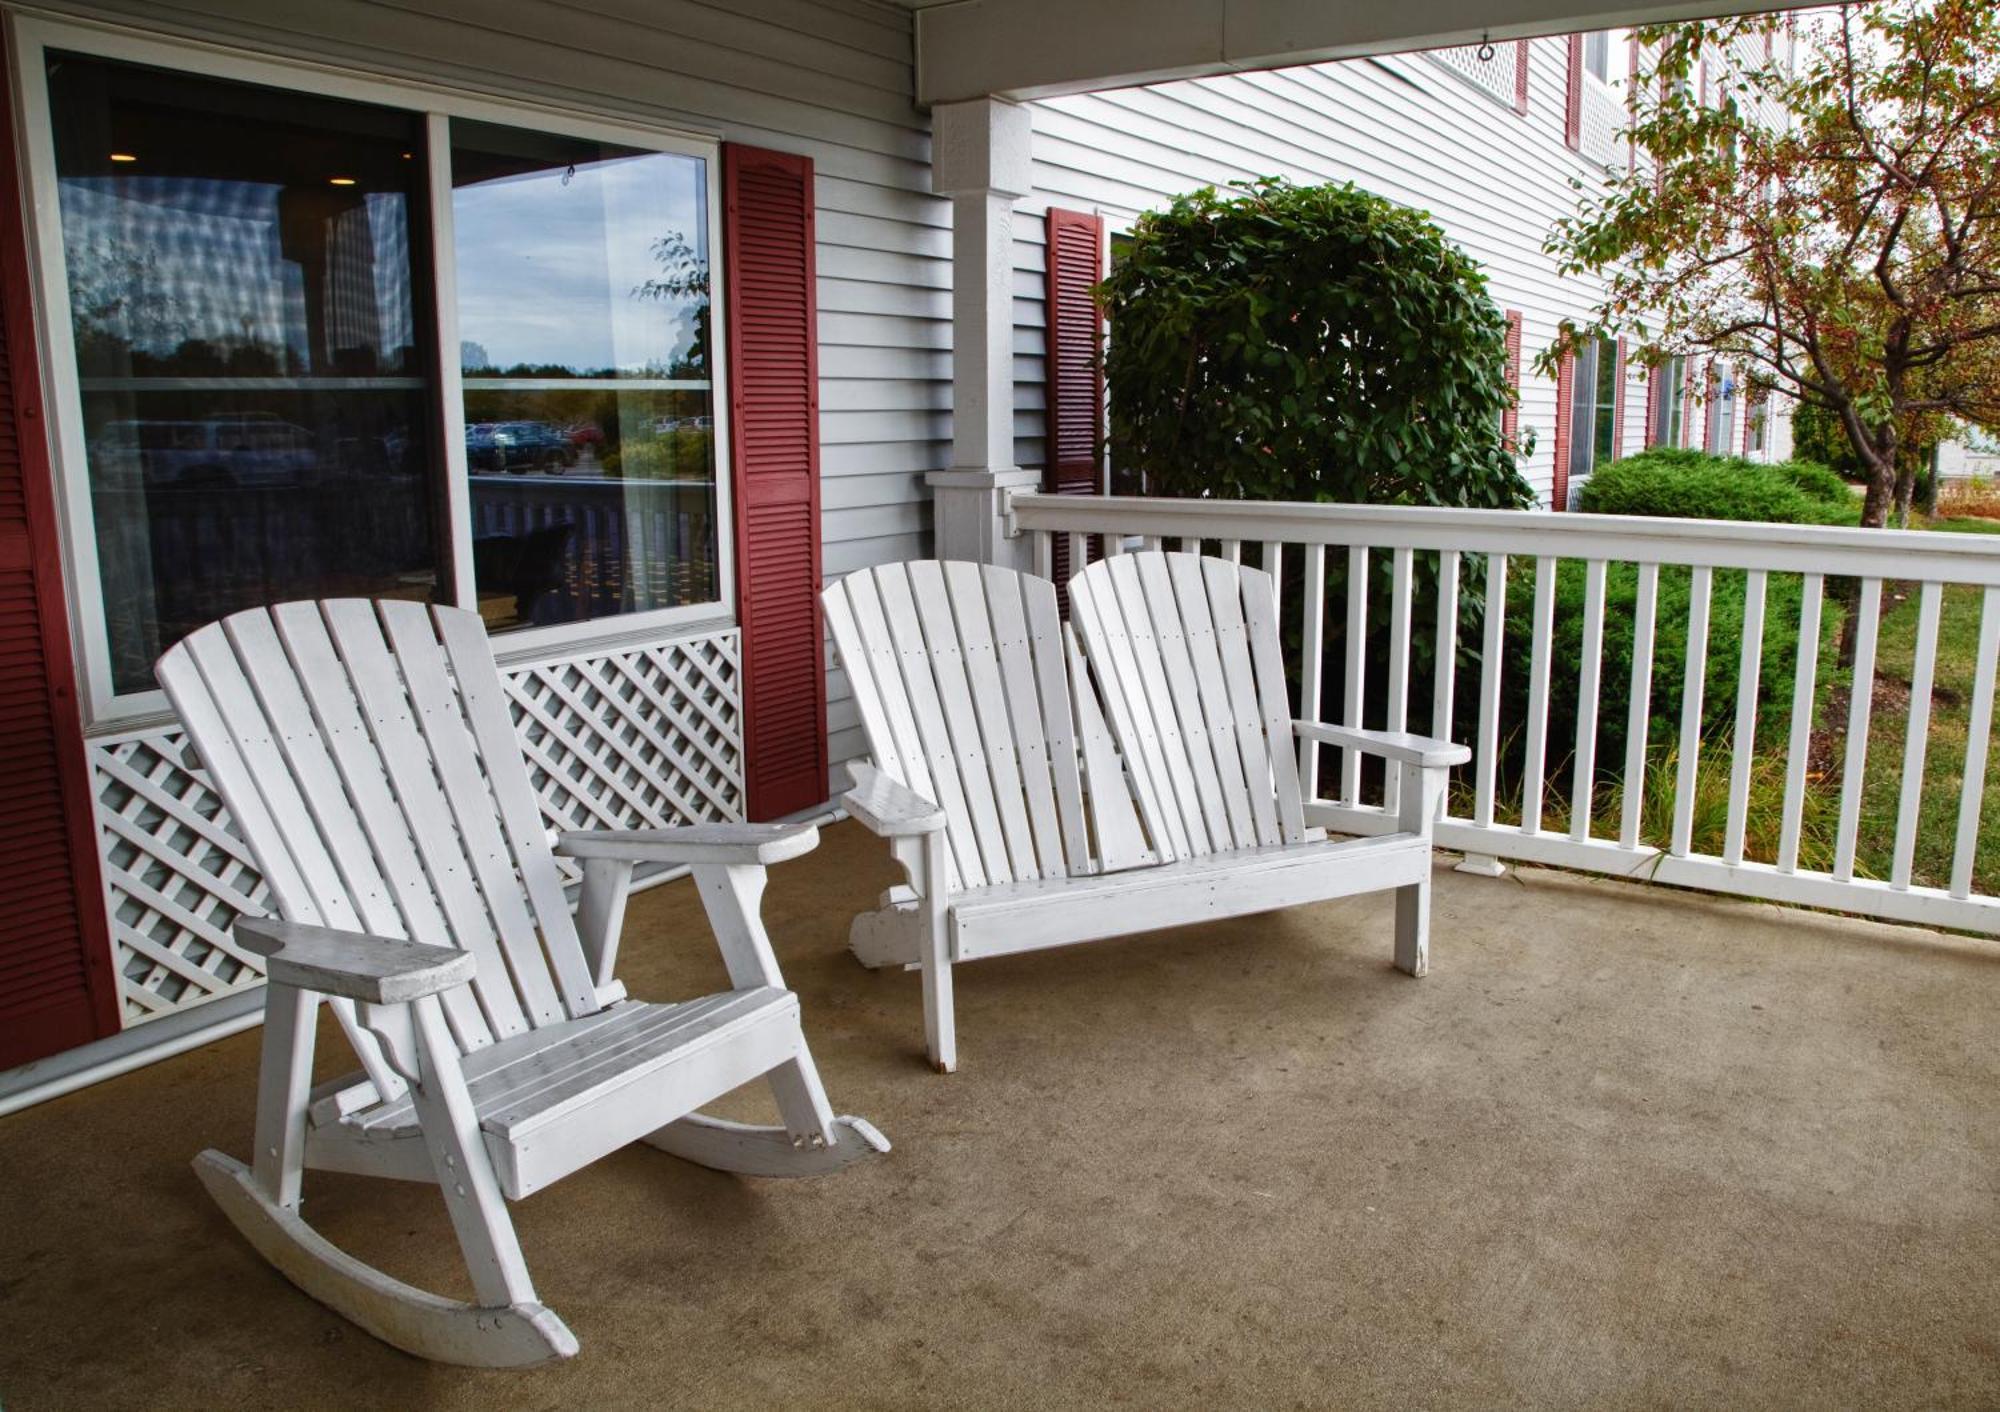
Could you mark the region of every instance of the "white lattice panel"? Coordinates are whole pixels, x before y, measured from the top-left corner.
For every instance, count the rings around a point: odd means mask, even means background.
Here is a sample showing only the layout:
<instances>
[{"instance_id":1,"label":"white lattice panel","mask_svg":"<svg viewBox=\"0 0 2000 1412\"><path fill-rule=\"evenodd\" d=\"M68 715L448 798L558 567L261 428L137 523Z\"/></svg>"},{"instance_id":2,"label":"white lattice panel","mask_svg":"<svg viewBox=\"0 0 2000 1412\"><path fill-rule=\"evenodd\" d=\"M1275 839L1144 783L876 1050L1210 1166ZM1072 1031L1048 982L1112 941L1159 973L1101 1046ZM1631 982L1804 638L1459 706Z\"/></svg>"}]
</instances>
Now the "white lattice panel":
<instances>
[{"instance_id":1,"label":"white lattice panel","mask_svg":"<svg viewBox=\"0 0 2000 1412\"><path fill-rule=\"evenodd\" d=\"M740 633L731 631L504 669L516 723L551 828L637 828L743 817ZM264 885L203 773L186 767L182 732L170 726L92 740L89 746L123 1022L127 1027L261 984L257 959L235 948L229 932L238 914L263 911Z\"/></svg>"},{"instance_id":2,"label":"white lattice panel","mask_svg":"<svg viewBox=\"0 0 2000 1412\"><path fill-rule=\"evenodd\" d=\"M1456 46L1428 51L1431 58L1458 74L1497 99L1511 106L1515 101L1517 89L1517 65L1520 61L1517 44L1503 41L1493 46L1494 51L1491 59L1480 59L1478 45Z\"/></svg>"},{"instance_id":3,"label":"white lattice panel","mask_svg":"<svg viewBox=\"0 0 2000 1412\"><path fill-rule=\"evenodd\" d=\"M1627 115L1616 90L1586 74L1583 81L1580 149L1586 157L1604 166L1625 166L1625 145L1619 134L1626 124Z\"/></svg>"}]
</instances>

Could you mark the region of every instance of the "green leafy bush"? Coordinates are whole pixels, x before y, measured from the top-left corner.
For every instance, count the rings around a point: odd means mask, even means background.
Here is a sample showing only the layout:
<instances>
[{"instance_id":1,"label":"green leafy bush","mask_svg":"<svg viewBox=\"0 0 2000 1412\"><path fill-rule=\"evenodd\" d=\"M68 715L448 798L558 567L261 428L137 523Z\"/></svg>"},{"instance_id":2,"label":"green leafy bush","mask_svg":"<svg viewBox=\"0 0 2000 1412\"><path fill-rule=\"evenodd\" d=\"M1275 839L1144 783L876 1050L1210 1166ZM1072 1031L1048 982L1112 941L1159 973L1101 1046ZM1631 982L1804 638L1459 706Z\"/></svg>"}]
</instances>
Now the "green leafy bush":
<instances>
[{"instance_id":1,"label":"green leafy bush","mask_svg":"<svg viewBox=\"0 0 2000 1412\"><path fill-rule=\"evenodd\" d=\"M1506 377L1506 320L1487 295L1484 275L1427 216L1345 184L1302 187L1266 178L1244 194L1226 197L1207 187L1143 217L1100 294L1117 332L1106 355L1112 456L1125 472L1142 472L1155 494L1253 499L1517 508L1532 498L1500 433L1501 414L1515 399Z\"/></svg>"},{"instance_id":2,"label":"green leafy bush","mask_svg":"<svg viewBox=\"0 0 2000 1412\"><path fill-rule=\"evenodd\" d=\"M1679 449L1656 449L1601 466L1579 490L1578 508L1587 512L1662 517L1677 517L1807 524L1858 524L1859 504L1838 476L1824 466L1808 462L1767 464Z\"/></svg>"}]
</instances>

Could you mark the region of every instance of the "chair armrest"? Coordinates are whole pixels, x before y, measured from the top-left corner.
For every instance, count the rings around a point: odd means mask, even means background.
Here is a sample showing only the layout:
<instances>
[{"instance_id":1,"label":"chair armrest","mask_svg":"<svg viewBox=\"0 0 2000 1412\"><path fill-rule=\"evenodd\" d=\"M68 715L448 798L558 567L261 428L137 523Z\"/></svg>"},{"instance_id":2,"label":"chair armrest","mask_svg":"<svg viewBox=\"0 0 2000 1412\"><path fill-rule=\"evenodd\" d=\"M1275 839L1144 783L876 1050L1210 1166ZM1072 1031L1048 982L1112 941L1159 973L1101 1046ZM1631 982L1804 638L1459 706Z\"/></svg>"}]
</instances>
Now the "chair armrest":
<instances>
[{"instance_id":1,"label":"chair armrest","mask_svg":"<svg viewBox=\"0 0 2000 1412\"><path fill-rule=\"evenodd\" d=\"M364 1002L388 1005L412 1001L471 981L477 965L473 954L453 948L269 918L245 918L238 921L234 933L246 948L267 958L266 973L273 983Z\"/></svg>"},{"instance_id":2,"label":"chair armrest","mask_svg":"<svg viewBox=\"0 0 2000 1412\"><path fill-rule=\"evenodd\" d=\"M866 762L852 761L848 767L855 786L841 797L849 814L878 836L887 838L919 836L936 832L946 828L947 816L943 809Z\"/></svg>"},{"instance_id":3,"label":"chair armrest","mask_svg":"<svg viewBox=\"0 0 2000 1412\"><path fill-rule=\"evenodd\" d=\"M1471 759L1471 750L1464 745L1406 732L1391 732L1326 723L1295 720L1292 727L1299 738L1337 746L1355 748L1391 761L1428 767L1461 764Z\"/></svg>"},{"instance_id":4,"label":"chair armrest","mask_svg":"<svg viewBox=\"0 0 2000 1412\"><path fill-rule=\"evenodd\" d=\"M773 864L809 853L818 843L817 825L809 823L782 824L718 823L639 830L587 830L560 833L554 852L560 855L583 860L598 858L637 863L684 864Z\"/></svg>"}]
</instances>

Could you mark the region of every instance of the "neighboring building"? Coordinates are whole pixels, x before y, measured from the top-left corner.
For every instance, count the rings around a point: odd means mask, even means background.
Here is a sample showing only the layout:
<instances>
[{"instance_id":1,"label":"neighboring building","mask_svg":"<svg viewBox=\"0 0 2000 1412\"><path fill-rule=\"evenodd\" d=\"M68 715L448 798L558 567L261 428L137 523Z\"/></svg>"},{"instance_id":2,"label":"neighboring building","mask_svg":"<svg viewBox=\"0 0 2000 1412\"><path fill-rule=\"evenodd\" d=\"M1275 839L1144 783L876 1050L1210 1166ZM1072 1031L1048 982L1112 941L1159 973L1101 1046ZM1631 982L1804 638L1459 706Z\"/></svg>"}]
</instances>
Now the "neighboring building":
<instances>
[{"instance_id":1,"label":"neighboring building","mask_svg":"<svg viewBox=\"0 0 2000 1412\"><path fill-rule=\"evenodd\" d=\"M1937 449L1937 472L1940 481L2000 480L2000 435L1978 427L1966 425L1960 438L1940 443Z\"/></svg>"},{"instance_id":2,"label":"neighboring building","mask_svg":"<svg viewBox=\"0 0 2000 1412\"><path fill-rule=\"evenodd\" d=\"M44 0L33 15L6 9L8 102L0 174L20 195L0 213L0 653L9 673L0 719L12 881L0 914L0 1070L101 1038L90 1063L127 1063L254 1022L259 970L228 933L263 887L149 673L154 655L196 624L255 603L343 594L427 598L476 607L490 624L552 826L634 826L814 809L863 739L819 635L813 595L823 579L932 550L931 476L952 466L953 207L933 192L931 118L913 105L911 15L863 0L770 0L728 7L442 0L420 11L353 0ZM1627 159L1614 138L1626 41L1615 33L1179 82L1033 104L1032 191L1014 206L1016 463L1094 489L1098 419L1088 296L1112 232L1179 191L1270 173L1345 180L1429 210L1490 272L1494 297L1515 316L1528 476L1544 498L1653 440L1783 449L1785 423L1737 416L1729 378L1631 368L1613 346L1544 380L1526 364L1595 289L1557 278L1540 242L1583 182Z\"/></svg>"}]
</instances>

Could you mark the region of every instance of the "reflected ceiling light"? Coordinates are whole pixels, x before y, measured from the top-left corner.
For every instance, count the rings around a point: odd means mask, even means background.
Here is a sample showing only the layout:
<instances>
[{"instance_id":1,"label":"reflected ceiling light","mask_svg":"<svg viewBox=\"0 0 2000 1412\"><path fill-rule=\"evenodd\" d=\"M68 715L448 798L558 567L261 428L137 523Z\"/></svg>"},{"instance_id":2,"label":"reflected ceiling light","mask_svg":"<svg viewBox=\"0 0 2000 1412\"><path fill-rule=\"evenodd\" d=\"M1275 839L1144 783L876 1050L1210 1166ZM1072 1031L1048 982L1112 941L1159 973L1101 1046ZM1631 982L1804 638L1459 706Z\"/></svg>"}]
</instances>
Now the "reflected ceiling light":
<instances>
[{"instance_id":1,"label":"reflected ceiling light","mask_svg":"<svg viewBox=\"0 0 2000 1412\"><path fill-rule=\"evenodd\" d=\"M343 187L353 186L357 183L355 178L342 176L337 176L329 178L330 184Z\"/></svg>"},{"instance_id":2,"label":"reflected ceiling light","mask_svg":"<svg viewBox=\"0 0 2000 1412\"><path fill-rule=\"evenodd\" d=\"M109 155L109 160L115 163L132 163L138 160L135 154L120 152L114 152Z\"/></svg>"}]
</instances>

